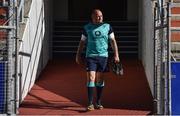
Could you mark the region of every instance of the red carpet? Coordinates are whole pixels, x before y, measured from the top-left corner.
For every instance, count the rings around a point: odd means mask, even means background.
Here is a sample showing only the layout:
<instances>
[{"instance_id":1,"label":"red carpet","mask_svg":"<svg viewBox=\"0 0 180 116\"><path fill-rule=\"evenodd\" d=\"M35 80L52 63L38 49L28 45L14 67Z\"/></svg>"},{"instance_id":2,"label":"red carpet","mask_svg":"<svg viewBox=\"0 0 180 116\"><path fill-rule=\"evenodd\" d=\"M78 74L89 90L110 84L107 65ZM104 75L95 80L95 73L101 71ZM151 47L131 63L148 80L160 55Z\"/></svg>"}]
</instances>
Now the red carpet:
<instances>
[{"instance_id":1,"label":"red carpet","mask_svg":"<svg viewBox=\"0 0 180 116\"><path fill-rule=\"evenodd\" d=\"M76 115L120 115L147 115L151 113L153 108L153 101L147 81L145 77L144 70L141 63L138 60L122 59L124 70L124 74L121 78L117 77L111 73L107 73L105 76L106 81L102 100L105 108L102 110L97 110L86 112L85 109L87 103L86 82L86 74L85 70L81 67L75 64L74 59L67 59L65 60L56 60L50 61L44 71L43 71L30 92L21 105L19 109L19 114L22 115L69 115L67 114Z\"/></svg>"}]
</instances>

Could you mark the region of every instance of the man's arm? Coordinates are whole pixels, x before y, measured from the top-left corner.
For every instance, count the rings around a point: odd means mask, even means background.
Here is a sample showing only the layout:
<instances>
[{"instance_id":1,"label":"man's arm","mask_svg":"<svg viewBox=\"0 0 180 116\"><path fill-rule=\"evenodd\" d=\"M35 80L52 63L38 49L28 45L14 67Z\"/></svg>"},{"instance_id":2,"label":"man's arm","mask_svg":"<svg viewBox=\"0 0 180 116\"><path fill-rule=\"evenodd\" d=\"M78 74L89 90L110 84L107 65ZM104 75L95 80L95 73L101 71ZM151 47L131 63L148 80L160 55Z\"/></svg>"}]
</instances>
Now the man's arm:
<instances>
[{"instance_id":1,"label":"man's arm","mask_svg":"<svg viewBox=\"0 0 180 116\"><path fill-rule=\"evenodd\" d=\"M81 63L81 54L83 50L85 42L86 41L81 39L79 43L78 49L76 55L76 63L79 64Z\"/></svg>"},{"instance_id":2,"label":"man's arm","mask_svg":"<svg viewBox=\"0 0 180 116\"><path fill-rule=\"evenodd\" d=\"M115 62L119 62L120 60L119 59L119 55L117 43L114 37L110 39L112 40L110 41L112 49L113 49L114 53L114 58Z\"/></svg>"}]
</instances>

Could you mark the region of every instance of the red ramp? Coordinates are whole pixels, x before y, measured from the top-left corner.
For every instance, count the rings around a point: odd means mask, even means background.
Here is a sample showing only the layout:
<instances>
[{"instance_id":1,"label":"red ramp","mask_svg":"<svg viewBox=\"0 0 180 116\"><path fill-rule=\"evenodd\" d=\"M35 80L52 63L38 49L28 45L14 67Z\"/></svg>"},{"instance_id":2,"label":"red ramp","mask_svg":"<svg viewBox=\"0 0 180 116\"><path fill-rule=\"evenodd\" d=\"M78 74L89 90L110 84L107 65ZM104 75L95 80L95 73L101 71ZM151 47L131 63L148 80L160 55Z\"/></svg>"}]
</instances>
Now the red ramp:
<instances>
[{"instance_id":1,"label":"red ramp","mask_svg":"<svg viewBox=\"0 0 180 116\"><path fill-rule=\"evenodd\" d=\"M120 79L111 73L107 73L105 76L106 81L102 101L105 108L102 110L97 110L86 112L85 109L87 103L86 82L86 74L84 70L80 66L76 65L74 59L65 59L63 60L56 60L50 61L45 69L40 76L36 83L23 102L20 107L19 110L20 115L64 115L62 114L69 115L67 114L76 115L91 115L89 114L98 115L147 115L151 113L153 108L153 99L147 82L142 64L137 60L127 59L122 61L124 69L124 74Z\"/></svg>"}]
</instances>

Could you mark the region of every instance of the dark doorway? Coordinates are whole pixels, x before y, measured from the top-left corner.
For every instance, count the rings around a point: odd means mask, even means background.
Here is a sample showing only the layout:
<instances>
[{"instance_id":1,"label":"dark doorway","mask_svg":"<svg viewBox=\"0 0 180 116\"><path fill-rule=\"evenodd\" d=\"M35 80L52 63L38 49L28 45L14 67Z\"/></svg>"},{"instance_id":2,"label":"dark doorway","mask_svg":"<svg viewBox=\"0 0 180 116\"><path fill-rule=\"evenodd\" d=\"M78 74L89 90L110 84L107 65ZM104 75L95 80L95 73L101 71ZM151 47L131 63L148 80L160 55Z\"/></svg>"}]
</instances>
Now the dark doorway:
<instances>
[{"instance_id":1,"label":"dark doorway","mask_svg":"<svg viewBox=\"0 0 180 116\"><path fill-rule=\"evenodd\" d=\"M92 9L97 8L101 9L103 13L104 17L104 20L126 20L127 18L127 0L121 0L119 5L119 2L118 4L117 0L69 0L69 20L89 20Z\"/></svg>"}]
</instances>

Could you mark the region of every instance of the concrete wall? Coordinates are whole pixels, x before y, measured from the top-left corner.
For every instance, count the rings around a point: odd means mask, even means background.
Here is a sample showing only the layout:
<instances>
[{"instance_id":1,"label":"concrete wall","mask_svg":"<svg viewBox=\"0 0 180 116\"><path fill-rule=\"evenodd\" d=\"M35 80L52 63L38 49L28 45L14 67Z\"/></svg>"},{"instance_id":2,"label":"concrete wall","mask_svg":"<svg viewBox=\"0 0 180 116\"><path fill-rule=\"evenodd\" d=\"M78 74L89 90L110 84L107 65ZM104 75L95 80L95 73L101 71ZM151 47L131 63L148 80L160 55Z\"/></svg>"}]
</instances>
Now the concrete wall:
<instances>
[{"instance_id":1,"label":"concrete wall","mask_svg":"<svg viewBox=\"0 0 180 116\"><path fill-rule=\"evenodd\" d=\"M21 103L27 94L31 89L40 73L45 67L49 59L49 39L51 31L50 24L51 24L50 17L50 8L52 7L47 5L51 4L50 0L32 0L32 2L30 10L28 16L29 17L27 20L24 31L21 44L20 43L19 56L19 73L22 75L19 77L20 81L19 86L21 91L20 95L23 95L19 97Z\"/></svg>"},{"instance_id":2,"label":"concrete wall","mask_svg":"<svg viewBox=\"0 0 180 116\"><path fill-rule=\"evenodd\" d=\"M42 53L43 58L42 63L43 61L42 65L43 63L42 68L44 69L48 61L51 57L51 47L52 49L51 44L52 39L53 27L53 15L52 17L53 9L53 1L51 0L44 0L45 2L44 1L45 12L44 10L45 14L45 38L43 42L44 42L43 45L43 53L42 51L43 55Z\"/></svg>"},{"instance_id":3,"label":"concrete wall","mask_svg":"<svg viewBox=\"0 0 180 116\"><path fill-rule=\"evenodd\" d=\"M53 0L53 14L54 20L68 20L68 0Z\"/></svg>"},{"instance_id":4,"label":"concrete wall","mask_svg":"<svg viewBox=\"0 0 180 116\"><path fill-rule=\"evenodd\" d=\"M127 0L127 17L129 21L138 21L138 20L139 14L138 16L139 12L138 14L139 10L138 12L139 6L139 0Z\"/></svg>"},{"instance_id":5,"label":"concrete wall","mask_svg":"<svg viewBox=\"0 0 180 116\"><path fill-rule=\"evenodd\" d=\"M153 63L154 57L153 59L154 55L153 48L154 50L153 35L153 7L152 1L148 0L142 0L140 4L141 5L140 8L142 9L140 13L140 17L141 22L139 22L140 24L140 32L141 30L140 37L141 37L140 39L142 44L141 45L139 48L141 49L141 54L140 59L141 57L145 70L145 71L147 78L152 94L153 94L153 90L154 76L153 77L154 71L154 66L153 68L154 61Z\"/></svg>"},{"instance_id":6,"label":"concrete wall","mask_svg":"<svg viewBox=\"0 0 180 116\"><path fill-rule=\"evenodd\" d=\"M53 0L53 14L54 20L68 20L68 0ZM127 17L129 21L138 21L138 8L139 0L127 0L127 5L128 3L127 8Z\"/></svg>"}]
</instances>

